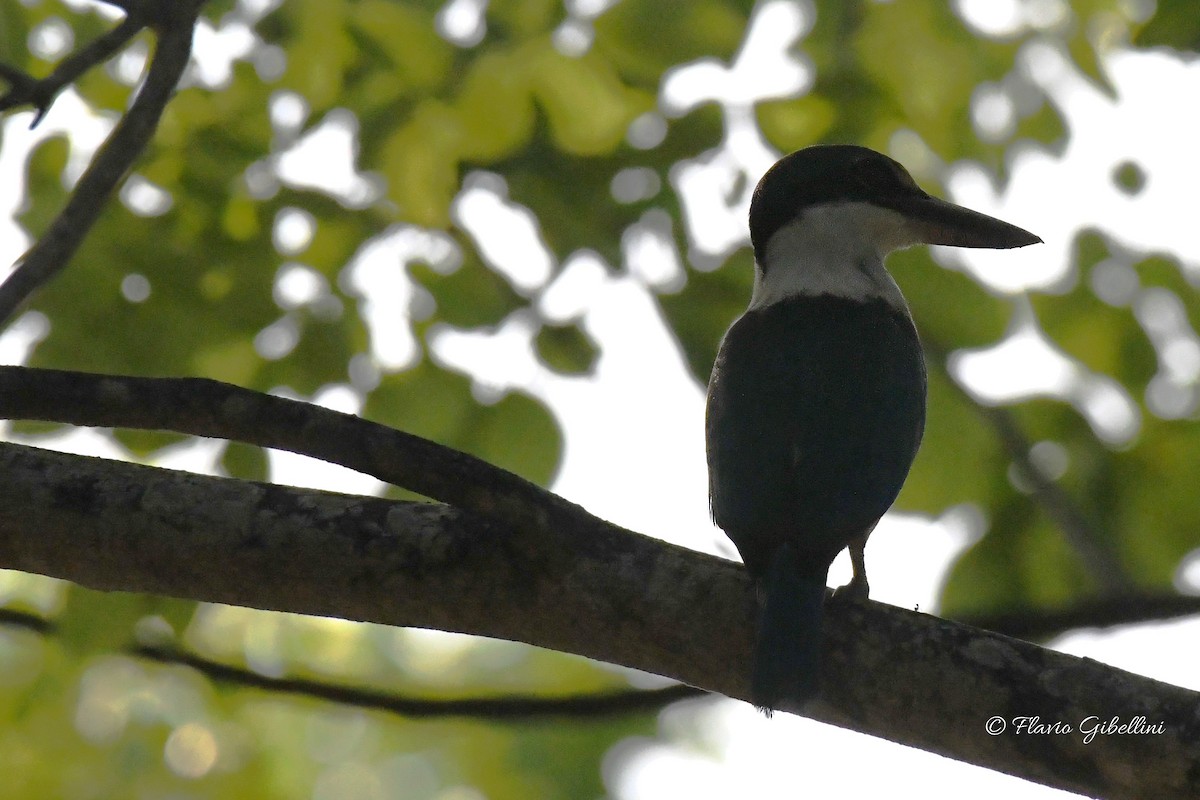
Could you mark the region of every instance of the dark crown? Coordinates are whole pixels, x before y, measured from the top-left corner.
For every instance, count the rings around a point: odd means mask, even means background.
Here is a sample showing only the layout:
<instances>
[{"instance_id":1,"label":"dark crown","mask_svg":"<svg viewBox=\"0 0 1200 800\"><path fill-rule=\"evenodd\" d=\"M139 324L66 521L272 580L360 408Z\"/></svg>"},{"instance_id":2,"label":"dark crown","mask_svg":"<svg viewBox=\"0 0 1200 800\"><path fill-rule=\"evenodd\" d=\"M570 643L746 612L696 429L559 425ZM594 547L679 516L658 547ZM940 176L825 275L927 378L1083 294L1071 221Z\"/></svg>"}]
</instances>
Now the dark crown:
<instances>
[{"instance_id":1,"label":"dark crown","mask_svg":"<svg viewBox=\"0 0 1200 800\"><path fill-rule=\"evenodd\" d=\"M840 202L866 202L888 207L905 198L928 196L897 161L868 148L854 145L817 145L805 148L782 158L766 172L756 187L750 206L749 221L751 240L758 263L764 267L765 250L770 239L778 230L803 214L806 208L822 204Z\"/></svg>"}]
</instances>

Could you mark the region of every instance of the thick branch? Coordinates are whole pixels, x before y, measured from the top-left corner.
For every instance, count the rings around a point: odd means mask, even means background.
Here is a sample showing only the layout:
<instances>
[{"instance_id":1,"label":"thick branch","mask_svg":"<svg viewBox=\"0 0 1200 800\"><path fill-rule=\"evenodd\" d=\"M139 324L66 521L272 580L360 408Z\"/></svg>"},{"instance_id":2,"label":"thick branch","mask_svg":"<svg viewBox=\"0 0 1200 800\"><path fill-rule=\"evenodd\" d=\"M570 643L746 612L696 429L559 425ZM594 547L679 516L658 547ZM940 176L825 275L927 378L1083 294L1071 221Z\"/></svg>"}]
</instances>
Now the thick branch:
<instances>
[{"instance_id":1,"label":"thick branch","mask_svg":"<svg viewBox=\"0 0 1200 800\"><path fill-rule=\"evenodd\" d=\"M162 113L189 61L196 13L205 0L158 3L154 19L140 21L129 18L100 41L105 46L114 46L148 21L158 25L158 39L147 75L132 105L97 152L61 212L0 287L0 326L4 323L29 296L64 268L106 205L108 198L152 137ZM87 65L81 60L76 66L81 69Z\"/></svg>"},{"instance_id":2,"label":"thick branch","mask_svg":"<svg viewBox=\"0 0 1200 800\"><path fill-rule=\"evenodd\" d=\"M738 565L606 526L563 524L552 543L544 535L497 524L443 505L398 503L205 477L0 444L0 566L48 574L100 589L146 592L389 624L439 628L515 640L650 671L736 698L745 698L755 602L751 585ZM814 718L1072 791L1114 798L1182 798L1200 795L1200 696L1192 692L991 633L877 603L833 603L828 610L823 695L804 711ZM1097 735L1086 745L1082 734L985 733L987 719L1033 716L1078 727L1088 718L1131 720L1140 714L1161 733Z\"/></svg>"}]
</instances>

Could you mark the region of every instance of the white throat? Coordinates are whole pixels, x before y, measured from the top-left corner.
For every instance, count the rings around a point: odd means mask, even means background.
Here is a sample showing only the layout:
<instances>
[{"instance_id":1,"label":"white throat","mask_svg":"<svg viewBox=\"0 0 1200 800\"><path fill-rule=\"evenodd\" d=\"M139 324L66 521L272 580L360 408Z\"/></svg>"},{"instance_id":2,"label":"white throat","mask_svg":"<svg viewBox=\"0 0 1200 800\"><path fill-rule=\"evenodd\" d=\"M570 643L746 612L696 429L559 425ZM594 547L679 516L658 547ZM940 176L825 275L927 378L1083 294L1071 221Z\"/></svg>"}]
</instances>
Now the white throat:
<instances>
[{"instance_id":1,"label":"white throat","mask_svg":"<svg viewBox=\"0 0 1200 800\"><path fill-rule=\"evenodd\" d=\"M851 202L815 206L805 210L801 216L779 229L766 244L766 270L757 267L750 309L762 308L794 296L834 296L856 300L881 299L907 313L907 304L898 286L885 268L882 260L892 251L917 243L902 214L865 203Z\"/></svg>"}]
</instances>

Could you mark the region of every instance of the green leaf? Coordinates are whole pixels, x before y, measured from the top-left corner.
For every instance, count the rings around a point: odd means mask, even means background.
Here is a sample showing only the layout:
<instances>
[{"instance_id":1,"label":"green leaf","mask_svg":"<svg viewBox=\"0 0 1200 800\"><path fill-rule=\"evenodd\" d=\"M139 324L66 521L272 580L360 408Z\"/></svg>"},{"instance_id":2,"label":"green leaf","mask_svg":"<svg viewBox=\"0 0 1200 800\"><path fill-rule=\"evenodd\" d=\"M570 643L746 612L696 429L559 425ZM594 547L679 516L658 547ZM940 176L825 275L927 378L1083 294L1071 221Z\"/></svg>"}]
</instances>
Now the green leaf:
<instances>
[{"instance_id":1,"label":"green leaf","mask_svg":"<svg viewBox=\"0 0 1200 800\"><path fill-rule=\"evenodd\" d=\"M25 199L16 216L17 220L30 236L36 238L41 236L61 210L67 196L64 184L64 172L70 151L69 139L62 134L46 138L32 150L27 164L25 180Z\"/></svg>"},{"instance_id":2,"label":"green leaf","mask_svg":"<svg viewBox=\"0 0 1200 800\"><path fill-rule=\"evenodd\" d=\"M1123 161L1115 167L1112 174L1113 183L1124 193L1129 196L1137 195L1144 189L1147 178L1145 171L1140 165L1133 161Z\"/></svg>"},{"instance_id":3,"label":"green leaf","mask_svg":"<svg viewBox=\"0 0 1200 800\"><path fill-rule=\"evenodd\" d=\"M369 47L386 61L387 72L392 82L405 89L426 90L437 88L445 79L454 57L452 46L433 29L433 14L410 5L382 0L360 0L348 8L347 25L359 36L362 47Z\"/></svg>"},{"instance_id":4,"label":"green leaf","mask_svg":"<svg viewBox=\"0 0 1200 800\"><path fill-rule=\"evenodd\" d=\"M27 13L18 3L6 4L0 5L0 63L14 67L24 69L29 56L27 42L30 30L27 21ZM6 86L2 80L0 86Z\"/></svg>"},{"instance_id":5,"label":"green leaf","mask_svg":"<svg viewBox=\"0 0 1200 800\"><path fill-rule=\"evenodd\" d=\"M538 355L545 364L559 373L571 375L590 374L594 368L599 353L596 345L587 334L576 325L566 325L558 326L546 324L542 326L535 340Z\"/></svg>"},{"instance_id":6,"label":"green leaf","mask_svg":"<svg viewBox=\"0 0 1200 800\"><path fill-rule=\"evenodd\" d=\"M1030 139L1051 145L1060 146L1065 143L1068 133L1061 115L1053 104L1046 102L1039 105L1038 109L1031 115L1021 118L1017 124L1013 140Z\"/></svg>"},{"instance_id":7,"label":"green leaf","mask_svg":"<svg viewBox=\"0 0 1200 800\"><path fill-rule=\"evenodd\" d=\"M113 437L134 457L144 459L149 457L153 453L163 448L181 443L187 439L185 435L168 432L124 429L118 429L113 431Z\"/></svg>"},{"instance_id":8,"label":"green leaf","mask_svg":"<svg viewBox=\"0 0 1200 800\"><path fill-rule=\"evenodd\" d=\"M440 101L426 100L417 106L409 120L395 131L382 146L379 167L388 182L388 195L396 204L400 213L406 220L425 227L445 228L450 222L449 206L459 187L459 161L466 132L454 111Z\"/></svg>"},{"instance_id":9,"label":"green leaf","mask_svg":"<svg viewBox=\"0 0 1200 800\"><path fill-rule=\"evenodd\" d=\"M1115 99L1116 95L1115 89L1104 70L1103 63L1093 43L1083 36L1074 36L1069 39L1067 43L1069 53L1073 62L1087 77L1091 79L1094 85L1110 97Z\"/></svg>"},{"instance_id":10,"label":"green leaf","mask_svg":"<svg viewBox=\"0 0 1200 800\"><path fill-rule=\"evenodd\" d=\"M712 272L688 271L685 289L675 294L658 296L660 307L679 340L693 375L700 384L707 384L719 345L727 329L748 305L752 289L754 269L752 252L747 248L741 248L720 269Z\"/></svg>"},{"instance_id":11,"label":"green leaf","mask_svg":"<svg viewBox=\"0 0 1200 800\"><path fill-rule=\"evenodd\" d=\"M72 585L68 599L69 611L60 617L58 635L63 645L78 654L108 651L130 645L135 623L144 617L157 613L160 606L172 608L182 601L137 594L95 591Z\"/></svg>"},{"instance_id":12,"label":"green leaf","mask_svg":"<svg viewBox=\"0 0 1200 800\"><path fill-rule=\"evenodd\" d=\"M1139 27L1133 38L1133 43L1140 48L1150 48L1164 46L1183 51L1195 52L1200 50L1200 16L1196 12L1195 4L1187 0L1158 0L1154 14L1145 24Z\"/></svg>"},{"instance_id":13,"label":"green leaf","mask_svg":"<svg viewBox=\"0 0 1200 800\"><path fill-rule=\"evenodd\" d=\"M1009 491L1004 477L1009 461L994 432L987 425L978 408L963 396L960 390L950 384L943 367L930 365L926 424L922 444L897 501L897 508L936 514L952 506L964 503L975 503L988 510Z\"/></svg>"},{"instance_id":14,"label":"green leaf","mask_svg":"<svg viewBox=\"0 0 1200 800\"><path fill-rule=\"evenodd\" d=\"M352 5L324 0L294 0L280 6L260 24L260 33L268 40L284 45L299 57L288 58L286 70L280 81L280 86L298 92L309 102L314 110L322 112L336 105L343 93L347 74L361 57L349 30Z\"/></svg>"},{"instance_id":15,"label":"green leaf","mask_svg":"<svg viewBox=\"0 0 1200 800\"><path fill-rule=\"evenodd\" d=\"M495 164L492 168L506 176L511 200L532 209L538 216L542 238L559 261L578 249L595 250L610 264L620 263L620 232L638 220L642 210L633 205L620 205L610 200L612 179L627 161L622 151L603 157L578 158L558 149L546 128L540 127L529 147L513 158Z\"/></svg>"},{"instance_id":16,"label":"green leaf","mask_svg":"<svg viewBox=\"0 0 1200 800\"><path fill-rule=\"evenodd\" d=\"M547 117L552 137L557 147L566 153L577 155L597 155L610 153L622 142L629 124L635 117L655 107L653 95L625 88L615 71L603 60L593 55L585 55L577 58L563 55L547 40L532 45L525 55L533 93Z\"/></svg>"},{"instance_id":17,"label":"green leaf","mask_svg":"<svg viewBox=\"0 0 1200 800\"><path fill-rule=\"evenodd\" d=\"M462 153L464 158L486 164L508 156L530 141L535 125L534 103L530 84L519 53L493 51L482 54L473 62L462 82L455 103L462 132Z\"/></svg>"},{"instance_id":18,"label":"green leaf","mask_svg":"<svg viewBox=\"0 0 1200 800\"><path fill-rule=\"evenodd\" d=\"M1012 303L988 292L985 288L959 271L943 267L934 262L926 248L915 248L894 253L888 259L887 266L899 285L909 305L921 335L946 351L967 347L978 347L996 342L1003 336L1012 315Z\"/></svg>"},{"instance_id":19,"label":"green leaf","mask_svg":"<svg viewBox=\"0 0 1200 800\"><path fill-rule=\"evenodd\" d=\"M1101 301L1087 285L1081 282L1068 294L1057 297L1034 295L1031 300L1043 330L1056 345L1092 371L1113 376L1127 386L1144 386L1153 375L1155 360L1154 350L1149 341L1130 326L1131 318L1128 309L1115 308Z\"/></svg>"},{"instance_id":20,"label":"green leaf","mask_svg":"<svg viewBox=\"0 0 1200 800\"><path fill-rule=\"evenodd\" d=\"M756 105L758 123L767 139L782 152L787 153L818 142L831 129L837 118L837 108L826 98L813 93L799 98L763 102Z\"/></svg>"},{"instance_id":21,"label":"green leaf","mask_svg":"<svg viewBox=\"0 0 1200 800\"><path fill-rule=\"evenodd\" d=\"M471 396L470 379L456 373L445 371L425 361L416 367L385 377L378 388L371 392L363 409L363 416L405 431L472 454L542 485L549 483L557 468L562 449L562 436L546 408L533 398L512 392L493 405L481 405Z\"/></svg>"},{"instance_id":22,"label":"green leaf","mask_svg":"<svg viewBox=\"0 0 1200 800\"><path fill-rule=\"evenodd\" d=\"M1200 548L1200 501L1195 492L1180 491L1179 487L1200 485L1200 461L1195 456L1200 450L1200 435L1193 421L1169 422L1148 416L1135 449L1127 457L1113 460L1113 475L1108 485L1115 491L1109 496L1105 511L1114 515L1113 528L1123 533L1119 554L1132 575L1145 585L1173 586L1181 560Z\"/></svg>"},{"instance_id":23,"label":"green leaf","mask_svg":"<svg viewBox=\"0 0 1200 800\"><path fill-rule=\"evenodd\" d=\"M269 475L269 465L266 452L263 448L238 442L229 442L225 447L220 459L220 467L226 475L246 480L261 481L267 480Z\"/></svg>"},{"instance_id":24,"label":"green leaf","mask_svg":"<svg viewBox=\"0 0 1200 800\"><path fill-rule=\"evenodd\" d=\"M563 12L562 5L555 0L495 0L487 5L487 21L496 27L503 38L520 39L530 38L548 30L561 19Z\"/></svg>"},{"instance_id":25,"label":"green leaf","mask_svg":"<svg viewBox=\"0 0 1200 800\"><path fill-rule=\"evenodd\" d=\"M747 16L742 4L712 0L693 0L689 2L659 2L655 0L627 0L612 5L595 23L596 40L595 49L613 63L622 74L642 86L656 88L661 75L670 67L706 57L729 61L740 43Z\"/></svg>"},{"instance_id":26,"label":"green leaf","mask_svg":"<svg viewBox=\"0 0 1200 800\"><path fill-rule=\"evenodd\" d=\"M1079 567L1076 557L1057 530L1043 518L1035 516L1035 507L1023 498L1014 498L995 510L991 531L962 555L949 575L940 599L940 613L949 617L1017 609L1061 606L1093 586Z\"/></svg>"}]
</instances>

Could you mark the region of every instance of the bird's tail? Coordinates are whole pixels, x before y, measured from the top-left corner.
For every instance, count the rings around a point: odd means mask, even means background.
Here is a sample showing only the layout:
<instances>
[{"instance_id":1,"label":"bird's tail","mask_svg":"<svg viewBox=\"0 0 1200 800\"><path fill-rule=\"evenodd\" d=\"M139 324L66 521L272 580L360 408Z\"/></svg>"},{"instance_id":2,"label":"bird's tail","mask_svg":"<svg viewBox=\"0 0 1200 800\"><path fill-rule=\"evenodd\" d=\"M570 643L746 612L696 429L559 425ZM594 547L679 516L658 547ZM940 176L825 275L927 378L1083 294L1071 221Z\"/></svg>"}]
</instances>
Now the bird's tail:
<instances>
[{"instance_id":1,"label":"bird's tail","mask_svg":"<svg viewBox=\"0 0 1200 800\"><path fill-rule=\"evenodd\" d=\"M813 696L818 689L822 638L822 608L825 592L825 579L801 575L793 547L789 544L782 547L775 553L761 585L764 593L758 624L751 688L751 698L754 704L769 715L783 702L796 707Z\"/></svg>"}]
</instances>

